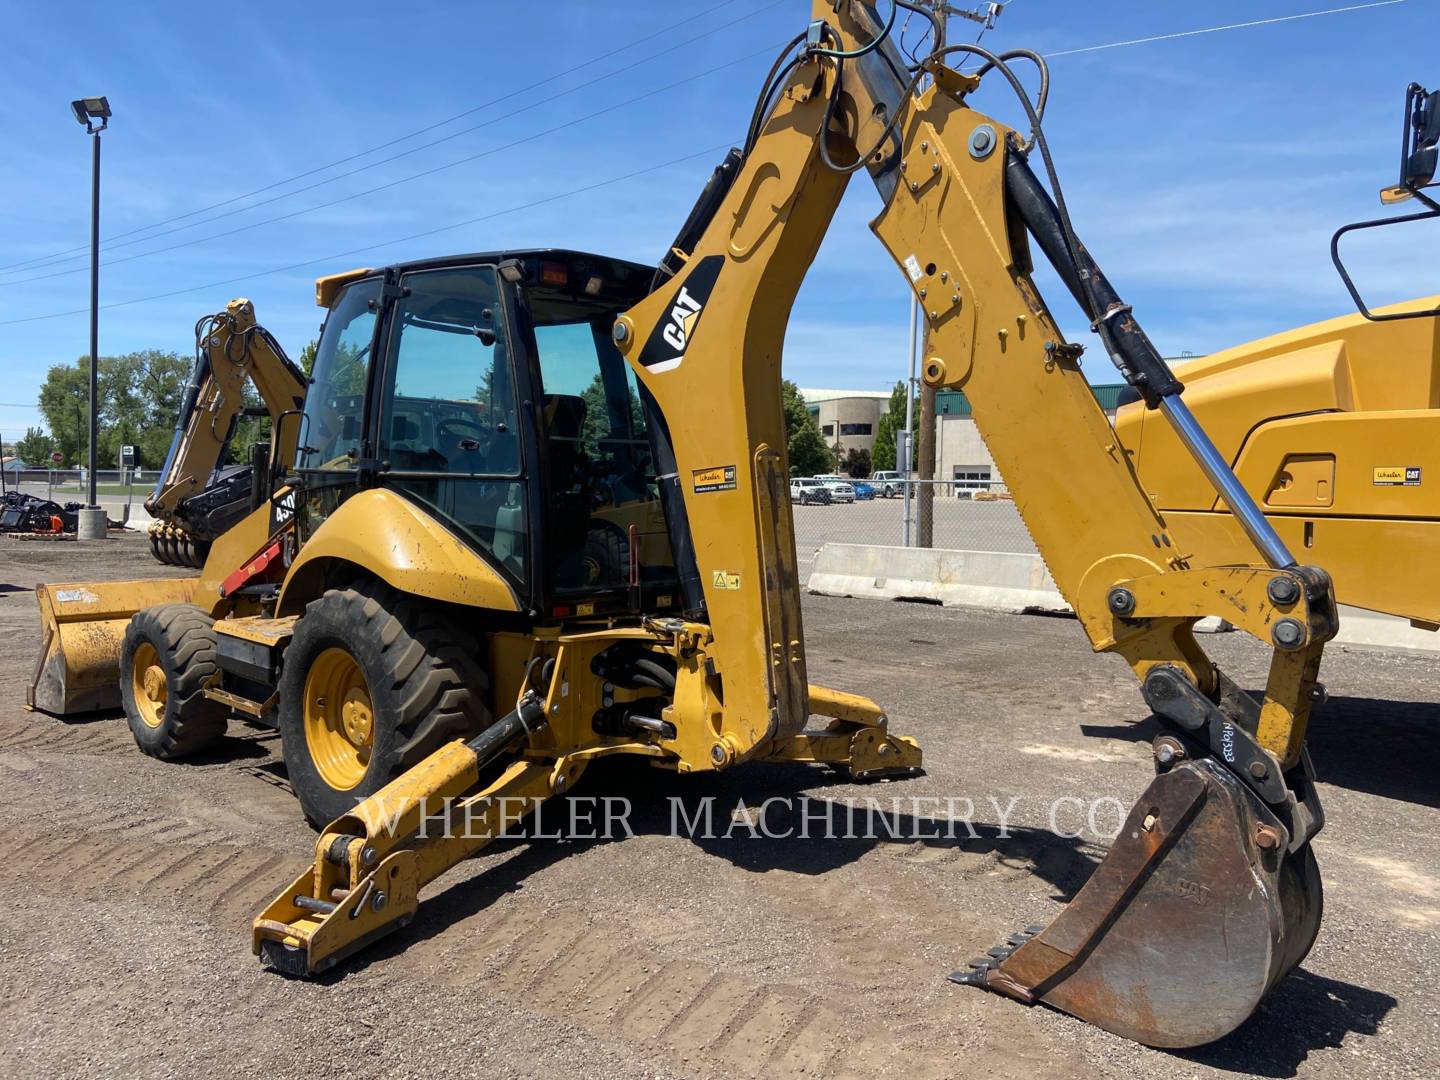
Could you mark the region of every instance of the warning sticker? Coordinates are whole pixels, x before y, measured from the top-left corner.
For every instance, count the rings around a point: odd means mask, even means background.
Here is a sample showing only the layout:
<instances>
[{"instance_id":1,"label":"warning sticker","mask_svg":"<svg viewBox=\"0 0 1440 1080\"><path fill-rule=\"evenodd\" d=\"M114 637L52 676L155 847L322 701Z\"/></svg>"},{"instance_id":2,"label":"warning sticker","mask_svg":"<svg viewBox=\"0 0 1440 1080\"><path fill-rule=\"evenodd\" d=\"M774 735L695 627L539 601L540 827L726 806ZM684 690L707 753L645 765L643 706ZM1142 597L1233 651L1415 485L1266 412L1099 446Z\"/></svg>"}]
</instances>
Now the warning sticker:
<instances>
[{"instance_id":1,"label":"warning sticker","mask_svg":"<svg viewBox=\"0 0 1440 1080\"><path fill-rule=\"evenodd\" d=\"M1373 467L1373 486L1421 486L1422 467L1414 466Z\"/></svg>"},{"instance_id":2,"label":"warning sticker","mask_svg":"<svg viewBox=\"0 0 1440 1080\"><path fill-rule=\"evenodd\" d=\"M712 581L713 588L725 590L740 590L740 578L739 573L730 573L722 570L713 572Z\"/></svg>"},{"instance_id":3,"label":"warning sticker","mask_svg":"<svg viewBox=\"0 0 1440 1080\"><path fill-rule=\"evenodd\" d=\"M693 492L698 493L732 490L736 489L736 467L732 465L727 466L693 470Z\"/></svg>"}]
</instances>

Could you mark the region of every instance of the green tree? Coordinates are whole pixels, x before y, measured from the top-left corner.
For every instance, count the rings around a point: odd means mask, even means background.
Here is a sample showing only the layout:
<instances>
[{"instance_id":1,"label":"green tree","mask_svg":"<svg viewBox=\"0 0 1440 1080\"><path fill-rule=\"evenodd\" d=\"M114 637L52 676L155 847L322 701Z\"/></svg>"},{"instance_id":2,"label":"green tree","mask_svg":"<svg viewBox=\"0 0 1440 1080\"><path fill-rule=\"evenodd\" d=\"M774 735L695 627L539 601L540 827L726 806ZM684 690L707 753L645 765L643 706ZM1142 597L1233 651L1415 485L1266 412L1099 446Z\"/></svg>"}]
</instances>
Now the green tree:
<instances>
[{"instance_id":1,"label":"green tree","mask_svg":"<svg viewBox=\"0 0 1440 1080\"><path fill-rule=\"evenodd\" d=\"M154 469L163 465L173 438L178 409L193 368L193 358L177 353L159 350L143 350L120 358L130 379L125 385L131 394L121 397L117 389L116 398L123 403L123 409L111 414L109 422L132 436L111 439L115 450L107 460L116 460L119 445L126 443L137 446L137 465ZM105 371L106 358L101 359L101 374ZM101 447L106 445L102 432Z\"/></svg>"},{"instance_id":2,"label":"green tree","mask_svg":"<svg viewBox=\"0 0 1440 1080\"><path fill-rule=\"evenodd\" d=\"M115 468L121 444L137 446L137 463L152 469L162 464L172 439L176 409L191 369L191 361L177 353L155 350L144 350L117 357L100 357L97 383L99 439L96 458L101 468ZM88 459L89 359L81 358L72 365L56 365L47 373L37 404L55 445L69 463L79 463Z\"/></svg>"},{"instance_id":3,"label":"green tree","mask_svg":"<svg viewBox=\"0 0 1440 1080\"><path fill-rule=\"evenodd\" d=\"M50 368L38 395L38 407L53 438L66 463L77 463L84 459L88 450L89 359L84 357L73 365L55 365Z\"/></svg>"},{"instance_id":4,"label":"green tree","mask_svg":"<svg viewBox=\"0 0 1440 1080\"><path fill-rule=\"evenodd\" d=\"M808 476L828 473L833 465L833 456L817 426L813 423L800 429L789 441L790 472L792 476Z\"/></svg>"},{"instance_id":5,"label":"green tree","mask_svg":"<svg viewBox=\"0 0 1440 1080\"><path fill-rule=\"evenodd\" d=\"M782 381L781 393L788 447L791 476L803 476L829 472L834 464L833 455L796 385L788 379Z\"/></svg>"},{"instance_id":6,"label":"green tree","mask_svg":"<svg viewBox=\"0 0 1440 1080\"><path fill-rule=\"evenodd\" d=\"M869 477L872 470L871 453L868 449L860 448L852 448L846 452L841 462L843 470L853 479L862 480Z\"/></svg>"},{"instance_id":7,"label":"green tree","mask_svg":"<svg viewBox=\"0 0 1440 1080\"><path fill-rule=\"evenodd\" d=\"M315 360L318 343L318 339L312 339L303 347L299 356L298 363L302 371L307 377L311 375Z\"/></svg>"},{"instance_id":8,"label":"green tree","mask_svg":"<svg viewBox=\"0 0 1440 1080\"><path fill-rule=\"evenodd\" d=\"M906 409L905 386L904 381L898 381L893 389L886 412L879 421L871 455L871 467L876 470L893 470L897 468L896 433L904 430Z\"/></svg>"},{"instance_id":9,"label":"green tree","mask_svg":"<svg viewBox=\"0 0 1440 1080\"><path fill-rule=\"evenodd\" d=\"M49 467L51 454L56 450L55 440L41 429L29 426L24 437L14 444L15 453L30 467Z\"/></svg>"}]
</instances>

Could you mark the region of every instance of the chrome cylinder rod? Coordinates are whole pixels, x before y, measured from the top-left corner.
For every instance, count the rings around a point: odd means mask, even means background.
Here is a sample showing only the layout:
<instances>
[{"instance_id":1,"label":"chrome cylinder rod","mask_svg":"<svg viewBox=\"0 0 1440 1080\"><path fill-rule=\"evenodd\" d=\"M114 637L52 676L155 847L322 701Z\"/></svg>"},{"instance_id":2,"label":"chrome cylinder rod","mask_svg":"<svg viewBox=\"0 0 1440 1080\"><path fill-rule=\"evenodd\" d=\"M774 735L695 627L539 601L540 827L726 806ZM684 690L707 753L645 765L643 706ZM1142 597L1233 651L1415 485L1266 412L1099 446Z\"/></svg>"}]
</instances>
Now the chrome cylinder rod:
<instances>
[{"instance_id":1,"label":"chrome cylinder rod","mask_svg":"<svg viewBox=\"0 0 1440 1080\"><path fill-rule=\"evenodd\" d=\"M1169 394L1160 399L1160 408L1185 446L1248 536L1273 569L1286 569L1296 565L1296 561L1251 496L1245 489L1202 427L1178 394Z\"/></svg>"}]
</instances>

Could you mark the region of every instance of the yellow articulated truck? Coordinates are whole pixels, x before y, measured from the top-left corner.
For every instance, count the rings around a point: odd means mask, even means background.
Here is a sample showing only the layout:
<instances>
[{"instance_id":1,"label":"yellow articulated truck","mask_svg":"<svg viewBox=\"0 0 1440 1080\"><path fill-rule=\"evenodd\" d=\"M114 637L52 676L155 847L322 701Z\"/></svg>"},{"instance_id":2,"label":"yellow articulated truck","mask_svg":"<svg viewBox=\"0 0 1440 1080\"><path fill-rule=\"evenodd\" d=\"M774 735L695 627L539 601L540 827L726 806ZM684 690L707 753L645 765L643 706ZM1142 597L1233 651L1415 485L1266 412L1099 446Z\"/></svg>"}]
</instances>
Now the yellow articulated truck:
<instances>
[{"instance_id":1,"label":"yellow articulated truck","mask_svg":"<svg viewBox=\"0 0 1440 1080\"><path fill-rule=\"evenodd\" d=\"M1440 128L1440 94L1413 84L1407 89L1400 181L1380 193L1386 204L1414 199L1425 207L1414 213L1344 226L1332 239L1332 258L1359 311L1184 363L1175 373L1186 385L1185 398L1223 456L1288 546L1331 573L1339 602L1404 618L1425 629L1440 629L1440 405L1440 295L1370 311L1340 259L1340 242L1351 232L1440 218L1440 206L1421 189L1435 182ZM1115 430L1135 463L1141 485L1193 557L1212 564L1244 559L1249 548L1245 532L1166 425L1135 396L1115 417Z\"/></svg>"}]
</instances>

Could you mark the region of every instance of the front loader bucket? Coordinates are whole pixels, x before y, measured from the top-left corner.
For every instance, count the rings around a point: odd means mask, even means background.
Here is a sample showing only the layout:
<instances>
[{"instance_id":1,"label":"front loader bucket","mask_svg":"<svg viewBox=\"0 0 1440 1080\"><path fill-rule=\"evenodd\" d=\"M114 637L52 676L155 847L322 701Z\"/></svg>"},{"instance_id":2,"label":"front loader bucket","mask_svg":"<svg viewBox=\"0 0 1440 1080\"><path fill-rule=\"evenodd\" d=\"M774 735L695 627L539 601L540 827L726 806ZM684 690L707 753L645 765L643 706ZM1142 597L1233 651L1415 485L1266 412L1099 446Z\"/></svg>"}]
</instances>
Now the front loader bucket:
<instances>
[{"instance_id":1,"label":"front loader bucket","mask_svg":"<svg viewBox=\"0 0 1440 1080\"><path fill-rule=\"evenodd\" d=\"M1220 765L1204 759L1182 764L1155 779L1132 810L1109 854L1069 905L1047 928L1023 930L951 979L1004 993L1027 1003L1041 1001L1122 1036L1150 1046L1172 1048L1202 1045L1226 1035L1247 1019L1275 984L1306 956L1318 931L1322 903L1320 877L1308 843L1289 853L1289 832L1261 801Z\"/></svg>"},{"instance_id":2,"label":"front loader bucket","mask_svg":"<svg viewBox=\"0 0 1440 1080\"><path fill-rule=\"evenodd\" d=\"M120 707L119 658L122 640L130 618L141 609L160 604L189 602L195 594L198 578L158 579L96 583L75 583L37 586L36 593L42 623L42 644L26 699L27 708L62 715Z\"/></svg>"}]
</instances>

